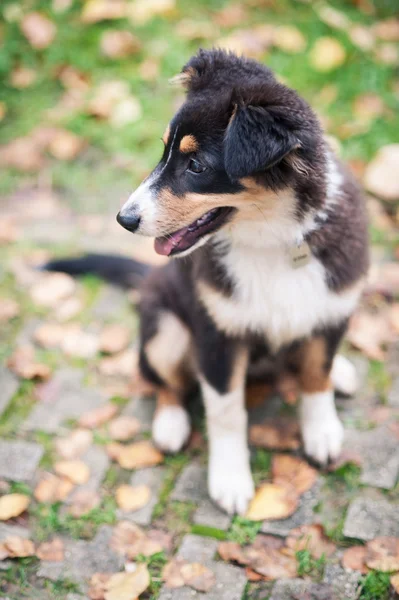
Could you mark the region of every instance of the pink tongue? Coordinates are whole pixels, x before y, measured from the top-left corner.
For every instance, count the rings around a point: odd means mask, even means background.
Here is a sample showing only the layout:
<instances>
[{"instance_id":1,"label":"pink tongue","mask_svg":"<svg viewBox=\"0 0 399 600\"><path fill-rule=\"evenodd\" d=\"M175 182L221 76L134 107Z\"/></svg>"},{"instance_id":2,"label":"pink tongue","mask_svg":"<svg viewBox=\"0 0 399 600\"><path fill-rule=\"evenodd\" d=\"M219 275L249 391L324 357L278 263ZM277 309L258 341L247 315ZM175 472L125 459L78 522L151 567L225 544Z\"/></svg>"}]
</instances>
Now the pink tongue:
<instances>
[{"instance_id":1,"label":"pink tongue","mask_svg":"<svg viewBox=\"0 0 399 600\"><path fill-rule=\"evenodd\" d=\"M171 235L157 238L155 238L154 243L154 248L157 253L161 255L169 256L173 250L180 242L184 236L188 229L188 227L184 227Z\"/></svg>"}]
</instances>

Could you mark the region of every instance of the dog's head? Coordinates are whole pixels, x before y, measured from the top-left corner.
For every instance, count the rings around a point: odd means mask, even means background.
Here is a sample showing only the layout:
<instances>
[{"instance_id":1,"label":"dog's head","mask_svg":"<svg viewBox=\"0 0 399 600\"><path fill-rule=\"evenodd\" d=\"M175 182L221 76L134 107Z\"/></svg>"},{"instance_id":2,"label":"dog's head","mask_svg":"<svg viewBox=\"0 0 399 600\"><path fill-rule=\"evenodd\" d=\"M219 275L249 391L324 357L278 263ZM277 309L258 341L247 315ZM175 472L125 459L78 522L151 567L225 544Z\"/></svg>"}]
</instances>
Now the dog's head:
<instances>
[{"instance_id":1,"label":"dog's head","mask_svg":"<svg viewBox=\"0 0 399 600\"><path fill-rule=\"evenodd\" d=\"M130 197L118 215L118 222L129 230L156 238L155 248L158 253L168 255L183 255L205 243L213 233L237 219L252 220L264 218L278 202L279 193L286 188L294 191L309 182L309 172L322 164L323 157L320 127L310 107L292 90L277 81L268 68L253 61L219 50L201 51L187 63L177 78L187 91L186 101L167 127L163 137L164 151L160 162L149 176ZM306 213L307 206L294 206L299 219ZM315 202L317 192L309 202Z\"/></svg>"}]
</instances>

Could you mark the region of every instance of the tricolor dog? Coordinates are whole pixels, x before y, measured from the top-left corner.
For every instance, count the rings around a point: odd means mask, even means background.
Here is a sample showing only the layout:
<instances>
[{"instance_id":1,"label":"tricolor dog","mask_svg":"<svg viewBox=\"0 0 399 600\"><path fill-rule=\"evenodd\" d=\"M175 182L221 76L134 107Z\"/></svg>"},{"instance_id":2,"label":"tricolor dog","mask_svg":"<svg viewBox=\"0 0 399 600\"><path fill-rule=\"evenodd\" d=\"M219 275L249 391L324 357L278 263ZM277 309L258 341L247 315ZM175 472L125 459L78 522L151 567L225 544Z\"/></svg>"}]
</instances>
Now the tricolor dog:
<instances>
[{"instance_id":1,"label":"tricolor dog","mask_svg":"<svg viewBox=\"0 0 399 600\"><path fill-rule=\"evenodd\" d=\"M171 258L164 267L148 269L133 261L103 256L52 262L46 267L76 273L91 270L125 284L140 282L141 298L140 368L143 377L158 387L158 402L152 430L155 443L167 453L182 450L190 435L190 418L185 406L186 395L194 381L199 382L205 407L209 442L209 495L228 513L244 513L255 491L249 463L245 393L247 381L285 372L295 376L301 391L299 418L305 453L320 464L339 456L344 432L334 404L334 388L352 394L357 383L352 365L336 353L349 319L357 305L368 268L367 223L363 199L356 183L333 153L311 108L297 93L276 80L269 68L256 62L219 50L201 51L188 62L178 77L187 92L186 101L165 129L163 155L157 167L124 204L117 217L119 223L134 234L155 237L155 251Z\"/></svg>"}]
</instances>

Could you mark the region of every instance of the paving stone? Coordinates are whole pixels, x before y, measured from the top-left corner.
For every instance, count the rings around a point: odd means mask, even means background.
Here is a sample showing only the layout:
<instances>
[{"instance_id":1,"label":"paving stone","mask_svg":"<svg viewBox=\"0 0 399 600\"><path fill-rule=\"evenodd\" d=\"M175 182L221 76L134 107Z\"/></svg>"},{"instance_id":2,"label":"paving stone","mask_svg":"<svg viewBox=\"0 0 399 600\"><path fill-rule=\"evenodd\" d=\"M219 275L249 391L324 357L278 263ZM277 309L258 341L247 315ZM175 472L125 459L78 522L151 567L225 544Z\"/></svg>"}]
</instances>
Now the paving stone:
<instances>
[{"instance_id":1,"label":"paving stone","mask_svg":"<svg viewBox=\"0 0 399 600\"><path fill-rule=\"evenodd\" d=\"M391 389L388 395L388 401L389 405L395 407L399 407L399 377L396 377L393 382Z\"/></svg>"},{"instance_id":2,"label":"paving stone","mask_svg":"<svg viewBox=\"0 0 399 600\"><path fill-rule=\"evenodd\" d=\"M128 416L135 417L141 422L141 431L150 431L153 419L155 408L156 400L152 398L135 397L128 403L122 412L123 415Z\"/></svg>"},{"instance_id":3,"label":"paving stone","mask_svg":"<svg viewBox=\"0 0 399 600\"><path fill-rule=\"evenodd\" d=\"M93 318L105 319L110 318L115 318L115 315L122 311L127 305L126 292L116 287L109 285L104 285L100 292L99 296L93 304L91 311Z\"/></svg>"},{"instance_id":4,"label":"paving stone","mask_svg":"<svg viewBox=\"0 0 399 600\"><path fill-rule=\"evenodd\" d=\"M106 402L106 398L99 390L83 387L81 382L82 378L82 372L70 369L58 374L60 381L60 385L56 399L52 402L46 403L38 403L34 408L25 422L23 427L27 430L41 430L50 433L59 433L66 429L61 426L68 419L77 419L85 412L98 408Z\"/></svg>"},{"instance_id":5,"label":"paving stone","mask_svg":"<svg viewBox=\"0 0 399 600\"><path fill-rule=\"evenodd\" d=\"M312 489L304 493L301 497L298 509L292 516L286 519L267 521L262 524L261 531L264 533L281 536L287 536L291 529L307 524L313 523L315 519L314 508L318 502L320 490L322 485L322 481L320 478L312 488Z\"/></svg>"},{"instance_id":6,"label":"paving stone","mask_svg":"<svg viewBox=\"0 0 399 600\"><path fill-rule=\"evenodd\" d=\"M348 537L357 538L363 540L370 540L378 536L399 536L399 506L391 504L385 500L374 500L367 498L356 498L351 504L348 511L344 526L344 535Z\"/></svg>"},{"instance_id":7,"label":"paving stone","mask_svg":"<svg viewBox=\"0 0 399 600\"><path fill-rule=\"evenodd\" d=\"M24 538L31 538L31 532L27 528L16 525L11 525L3 523L0 523L0 543L4 541L7 537L12 536L16 536ZM0 571L4 571L8 569L13 563L9 560L0 561Z\"/></svg>"},{"instance_id":8,"label":"paving stone","mask_svg":"<svg viewBox=\"0 0 399 600\"><path fill-rule=\"evenodd\" d=\"M323 582L329 584L336 596L337 600L357 600L358 596L358 588L361 575L358 571L344 570L339 564L327 564L325 570Z\"/></svg>"},{"instance_id":9,"label":"paving stone","mask_svg":"<svg viewBox=\"0 0 399 600\"><path fill-rule=\"evenodd\" d=\"M95 446L91 446L85 454L81 458L82 461L86 463L90 470L90 477L87 483L84 484L77 487L72 491L67 500L67 504L72 503L76 494L83 490L98 491L105 476L107 470L110 464L110 460L103 448Z\"/></svg>"},{"instance_id":10,"label":"paving stone","mask_svg":"<svg viewBox=\"0 0 399 600\"><path fill-rule=\"evenodd\" d=\"M0 415L4 412L12 398L15 394L19 387L19 382L12 372L5 368L4 366L0 365Z\"/></svg>"},{"instance_id":11,"label":"paving stone","mask_svg":"<svg viewBox=\"0 0 399 600\"><path fill-rule=\"evenodd\" d=\"M385 425L366 431L351 430L346 434L345 447L349 450L358 452L363 458L361 483L385 489L391 489L395 486L399 472L399 445L396 437Z\"/></svg>"},{"instance_id":12,"label":"paving stone","mask_svg":"<svg viewBox=\"0 0 399 600\"><path fill-rule=\"evenodd\" d=\"M219 509L213 504L209 498L207 488L207 467L201 465L197 463L190 463L183 471L176 483L175 488L171 495L171 499L184 502L191 502L199 506L194 515L194 523L211 527L215 527L224 530L229 528L231 521L231 517Z\"/></svg>"},{"instance_id":13,"label":"paving stone","mask_svg":"<svg viewBox=\"0 0 399 600\"><path fill-rule=\"evenodd\" d=\"M169 589L164 586L162 589L158 600L191 600L195 599L202 600L241 600L246 586L246 578L243 569L221 562L215 562L213 559L216 553L218 544L216 540L201 537L193 535L187 535L184 538L181 546L177 554L177 556L190 562L198 562L206 566L213 571L216 578L216 585L206 594L197 592L191 588L185 587L177 589Z\"/></svg>"},{"instance_id":14,"label":"paving stone","mask_svg":"<svg viewBox=\"0 0 399 600\"><path fill-rule=\"evenodd\" d=\"M58 562L42 561L37 573L38 577L49 579L54 581L58 579L69 579L81 585L83 590L87 589L87 584L92 575L97 572L113 573L121 570L123 563L123 557L119 556L110 549L109 544L110 538L112 534L112 528L108 526L102 526L92 541L88 542L81 540L64 540L65 544L65 557L63 561Z\"/></svg>"},{"instance_id":15,"label":"paving stone","mask_svg":"<svg viewBox=\"0 0 399 600\"><path fill-rule=\"evenodd\" d=\"M289 579L285 580L281 580L277 581L273 588L273 590L269 600L295 600L303 598L307 600L322 600L324 597L320 594L319 596L311 595L311 588L313 584L311 582L300 579ZM325 600L332 600L331 596L325 596ZM329 587L329 592L331 591Z\"/></svg>"},{"instance_id":16,"label":"paving stone","mask_svg":"<svg viewBox=\"0 0 399 600\"><path fill-rule=\"evenodd\" d=\"M43 447L35 443L20 441L0 441L0 476L13 481L28 482L34 477L36 469L44 452Z\"/></svg>"},{"instance_id":17,"label":"paving stone","mask_svg":"<svg viewBox=\"0 0 399 600\"><path fill-rule=\"evenodd\" d=\"M117 512L119 520L127 520L132 521L140 525L145 526L150 525L153 511L159 499L159 496L161 491L166 473L165 469L162 467L156 467L136 471L132 476L130 480L130 485L134 486L143 485L148 486L151 491L151 498L148 504L141 509L133 512L125 512L121 510Z\"/></svg>"},{"instance_id":18,"label":"paving stone","mask_svg":"<svg viewBox=\"0 0 399 600\"><path fill-rule=\"evenodd\" d=\"M41 320L37 319L31 319L26 322L21 330L18 334L15 341L15 347L17 347L28 344L31 344L32 342L33 335L38 326L41 324Z\"/></svg>"}]
</instances>

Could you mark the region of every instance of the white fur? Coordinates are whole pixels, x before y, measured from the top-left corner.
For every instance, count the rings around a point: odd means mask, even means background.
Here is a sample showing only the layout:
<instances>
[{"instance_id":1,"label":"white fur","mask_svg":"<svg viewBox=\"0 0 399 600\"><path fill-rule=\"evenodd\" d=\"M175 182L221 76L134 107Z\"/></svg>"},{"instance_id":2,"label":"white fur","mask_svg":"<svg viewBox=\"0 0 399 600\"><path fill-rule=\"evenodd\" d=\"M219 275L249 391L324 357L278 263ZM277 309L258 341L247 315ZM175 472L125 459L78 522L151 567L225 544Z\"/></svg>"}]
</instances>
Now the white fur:
<instances>
[{"instance_id":1,"label":"white fur","mask_svg":"<svg viewBox=\"0 0 399 600\"><path fill-rule=\"evenodd\" d=\"M244 399L244 389L240 388L228 393L221 395L201 377L201 386L206 410L209 444L209 457L208 484L210 497L230 514L236 513L244 514L254 494L254 486L250 470L249 453L247 442L247 416Z\"/></svg>"},{"instance_id":2,"label":"white fur","mask_svg":"<svg viewBox=\"0 0 399 600\"><path fill-rule=\"evenodd\" d=\"M135 214L140 215L141 222L137 233L145 235L156 235L155 225L157 213L157 205L156 198L153 193L151 187L156 177L153 172L148 178L144 180L138 188L130 195L128 199L122 207L120 211L121 218Z\"/></svg>"},{"instance_id":3,"label":"white fur","mask_svg":"<svg viewBox=\"0 0 399 600\"><path fill-rule=\"evenodd\" d=\"M322 392L303 394L301 399L300 408L300 422L303 441L306 454L321 464L325 464L329 459L334 460L339 456L342 446L344 434L344 428L338 417L335 406L333 389Z\"/></svg>"},{"instance_id":4,"label":"white fur","mask_svg":"<svg viewBox=\"0 0 399 600\"><path fill-rule=\"evenodd\" d=\"M187 412L183 407L176 405L160 407L154 418L152 426L152 434L155 444L163 451L169 453L175 453L181 450L188 440L191 430L189 417Z\"/></svg>"},{"instance_id":5,"label":"white fur","mask_svg":"<svg viewBox=\"0 0 399 600\"><path fill-rule=\"evenodd\" d=\"M334 359L331 373L331 377L335 390L340 393L346 395L351 396L355 394L358 388L358 380L356 370L353 364L343 355L336 355Z\"/></svg>"}]
</instances>

